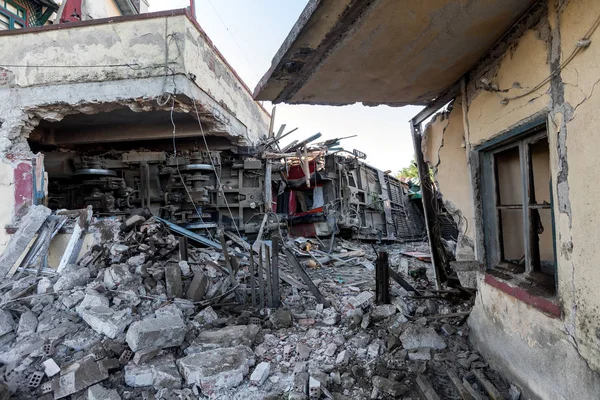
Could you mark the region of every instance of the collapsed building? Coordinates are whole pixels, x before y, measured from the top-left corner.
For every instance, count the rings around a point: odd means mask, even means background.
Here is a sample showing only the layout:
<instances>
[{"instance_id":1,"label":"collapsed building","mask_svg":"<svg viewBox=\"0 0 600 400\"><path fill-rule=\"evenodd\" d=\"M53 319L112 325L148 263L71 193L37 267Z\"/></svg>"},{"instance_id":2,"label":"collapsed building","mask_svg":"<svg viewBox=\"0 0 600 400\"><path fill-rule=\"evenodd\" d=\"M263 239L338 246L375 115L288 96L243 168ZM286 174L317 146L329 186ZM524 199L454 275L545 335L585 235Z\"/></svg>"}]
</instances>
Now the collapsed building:
<instances>
[{"instance_id":1,"label":"collapsed building","mask_svg":"<svg viewBox=\"0 0 600 400\"><path fill-rule=\"evenodd\" d=\"M596 269L597 207L594 201L596 173L597 78L599 2L583 0L558 1L414 2L327 1L311 1L275 57L271 68L255 91L256 99L290 103L340 105L353 103L426 106L410 123L421 177L427 226L437 277L442 281L454 268L477 290L477 301L469 319L472 340L496 367L520 384L529 398L596 398L600 388L597 308L600 300L593 287L598 280ZM461 231L453 264L440 244L436 208L428 206L438 188ZM434 169L435 187L428 177L428 166ZM424 129L422 123L442 109Z\"/></svg>"}]
</instances>

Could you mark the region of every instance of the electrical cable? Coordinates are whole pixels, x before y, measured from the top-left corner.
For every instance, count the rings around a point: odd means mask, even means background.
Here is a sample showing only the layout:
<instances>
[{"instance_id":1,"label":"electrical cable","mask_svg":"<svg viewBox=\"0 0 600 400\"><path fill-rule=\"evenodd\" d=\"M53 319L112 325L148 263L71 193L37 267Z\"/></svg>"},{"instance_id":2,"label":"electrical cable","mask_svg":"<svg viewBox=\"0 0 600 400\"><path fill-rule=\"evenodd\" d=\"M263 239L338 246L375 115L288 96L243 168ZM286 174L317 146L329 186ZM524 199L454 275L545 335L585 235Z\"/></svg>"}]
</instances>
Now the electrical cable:
<instances>
[{"instance_id":1,"label":"electrical cable","mask_svg":"<svg viewBox=\"0 0 600 400\"><path fill-rule=\"evenodd\" d=\"M196 103L196 102L193 98L192 100L197 118L201 133L209 158L211 164L214 170L217 181L218 187L221 192L232 221L236 231L239 238L243 240L242 236L239 230L236 222L226 197L221 181L220 176L220 171L218 175L217 172L216 167L213 161L202 125Z\"/></svg>"},{"instance_id":2,"label":"electrical cable","mask_svg":"<svg viewBox=\"0 0 600 400\"><path fill-rule=\"evenodd\" d=\"M591 44L590 39L593 34L597 29L600 24L600 15L598 17L592 26L587 32L585 36L578 41L574 50L566 60L553 71L552 71L550 75L541 82L534 87L528 91L522 94L511 97L504 97L502 100L503 103L507 103L513 100L516 100L527 96L535 92L541 88L546 84L551 81L551 79L563 70L577 55L580 51L586 48Z\"/></svg>"},{"instance_id":3,"label":"electrical cable","mask_svg":"<svg viewBox=\"0 0 600 400\"><path fill-rule=\"evenodd\" d=\"M176 169L178 173L179 177L184 188L194 209L199 217L202 224L205 224L201 213L196 206L194 201L182 175L180 171L177 152L176 143L176 127L173 116L175 101L174 97L172 100L172 104L170 113L170 117L173 128L172 140L173 142L174 155L176 163ZM205 228L210 238L214 241L214 238L208 228Z\"/></svg>"}]
</instances>

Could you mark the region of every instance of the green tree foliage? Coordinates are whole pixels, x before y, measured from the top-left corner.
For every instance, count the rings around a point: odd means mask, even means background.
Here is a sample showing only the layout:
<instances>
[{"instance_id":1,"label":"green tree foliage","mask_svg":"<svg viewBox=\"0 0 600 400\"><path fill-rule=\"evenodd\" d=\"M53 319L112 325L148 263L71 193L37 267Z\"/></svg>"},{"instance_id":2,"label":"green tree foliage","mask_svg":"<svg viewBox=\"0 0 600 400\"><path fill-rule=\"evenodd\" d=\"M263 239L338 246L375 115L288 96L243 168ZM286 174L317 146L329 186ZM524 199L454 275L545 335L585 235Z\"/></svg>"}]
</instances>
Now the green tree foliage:
<instances>
[{"instance_id":1,"label":"green tree foliage","mask_svg":"<svg viewBox=\"0 0 600 400\"><path fill-rule=\"evenodd\" d=\"M410 165L406 167L401 169L396 175L397 178L412 179L418 179L419 175L418 176L418 171L415 160L413 159L410 164Z\"/></svg>"}]
</instances>

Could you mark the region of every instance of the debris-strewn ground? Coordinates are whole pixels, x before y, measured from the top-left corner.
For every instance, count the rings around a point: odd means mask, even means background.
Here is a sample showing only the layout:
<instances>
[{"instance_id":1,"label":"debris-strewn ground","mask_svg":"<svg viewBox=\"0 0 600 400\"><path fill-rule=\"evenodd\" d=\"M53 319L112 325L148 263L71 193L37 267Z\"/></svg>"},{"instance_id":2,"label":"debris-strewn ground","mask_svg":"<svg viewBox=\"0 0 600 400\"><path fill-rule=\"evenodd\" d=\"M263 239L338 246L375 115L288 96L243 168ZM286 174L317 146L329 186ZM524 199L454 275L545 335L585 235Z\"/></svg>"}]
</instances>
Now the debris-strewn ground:
<instances>
[{"instance_id":1,"label":"debris-strewn ground","mask_svg":"<svg viewBox=\"0 0 600 400\"><path fill-rule=\"evenodd\" d=\"M483 388L474 376L481 371L506 398L519 398L518 391L488 369L485 361L470 348L465 320L472 303L472 294L454 289L436 292L431 284L430 263L401 254L407 251L428 252L426 244L369 245L336 240L328 258L329 245L318 240L290 239L285 242L306 265L309 275L330 304L319 304L282 255L280 259L281 303L278 309L251 307L248 250L229 242L231 260L227 262L220 251L189 245L187 262L180 260L178 239L156 220L135 216L112 233L104 235L105 241L94 247L77 265L70 265L58 274L44 270L42 275L18 273L0 285L2 293L0 316L0 372L5 383L0 390L0 398L29 399L184 399L211 398L228 399L333 398L337 399L422 398L423 382L430 383L441 399L461 399L447 371L454 371L459 380L486 399ZM375 249L389 251L391 267L419 291L420 297L392 282L391 304L375 305Z\"/></svg>"}]
</instances>

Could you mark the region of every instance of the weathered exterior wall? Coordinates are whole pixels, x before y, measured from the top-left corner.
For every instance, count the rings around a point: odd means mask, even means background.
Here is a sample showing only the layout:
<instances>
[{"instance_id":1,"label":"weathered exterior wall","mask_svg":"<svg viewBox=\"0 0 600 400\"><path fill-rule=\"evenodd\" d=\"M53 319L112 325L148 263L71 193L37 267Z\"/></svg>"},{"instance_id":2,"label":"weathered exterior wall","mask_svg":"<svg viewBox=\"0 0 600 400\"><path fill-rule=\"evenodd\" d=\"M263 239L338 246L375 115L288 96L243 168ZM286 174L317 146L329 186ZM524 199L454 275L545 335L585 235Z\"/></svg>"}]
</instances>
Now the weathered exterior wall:
<instances>
[{"instance_id":1,"label":"weathered exterior wall","mask_svg":"<svg viewBox=\"0 0 600 400\"><path fill-rule=\"evenodd\" d=\"M600 159L597 155L600 139L596 131L600 123L600 94L597 67L600 62L599 31L592 38L592 45L578 54L561 73L532 93L527 93L547 78L574 50L578 40L584 36L600 14L600 3L593 0L575 0L560 2L548 0L537 22L518 34L499 58L470 72L462 98L455 101L453 110L442 118L438 117L425 131L424 151L427 161L434 167L436 181L446 203L454 205L465 216L470 215L474 223L467 235L476 242L483 243L480 183L476 165L477 153L473 148L487 141L540 118L547 117L552 189L554 207L557 256L557 294L552 301L560 306L562 317L555 318L480 280L476 304L470 318L473 341L490 360L523 386L528 397L545 399L596 398L600 390L600 299L597 288L600 284L600 271L597 267L600 251L597 241L600 236L600 210L597 205L600 194ZM482 77L499 86L500 93L482 89ZM460 99L467 105L463 120ZM479 252L476 259L484 263L484 253ZM551 250L546 248L543 257L548 258ZM462 181L471 171L467 185Z\"/></svg>"}]
</instances>

